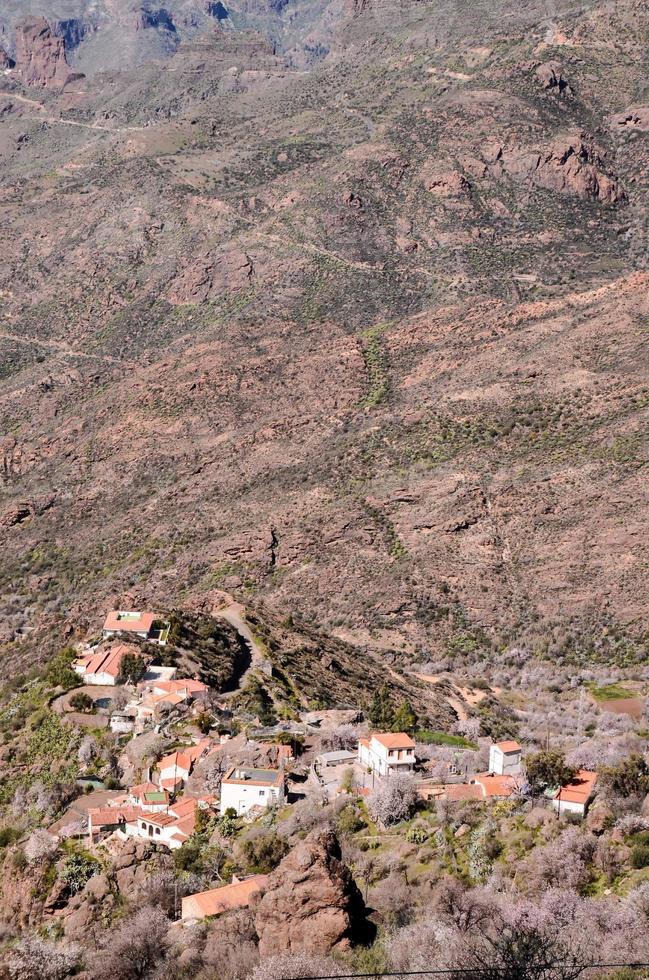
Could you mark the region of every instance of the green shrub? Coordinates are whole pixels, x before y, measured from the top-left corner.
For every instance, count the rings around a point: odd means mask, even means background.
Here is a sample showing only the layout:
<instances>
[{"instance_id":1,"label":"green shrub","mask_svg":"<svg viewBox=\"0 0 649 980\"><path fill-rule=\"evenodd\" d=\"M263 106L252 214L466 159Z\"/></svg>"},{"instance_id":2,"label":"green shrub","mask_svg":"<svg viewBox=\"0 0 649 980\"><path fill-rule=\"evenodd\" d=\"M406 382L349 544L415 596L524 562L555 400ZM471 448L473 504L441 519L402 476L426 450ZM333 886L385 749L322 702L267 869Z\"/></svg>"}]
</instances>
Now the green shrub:
<instances>
[{"instance_id":1,"label":"green shrub","mask_svg":"<svg viewBox=\"0 0 649 980\"><path fill-rule=\"evenodd\" d=\"M60 876L61 880L67 885L71 893L75 894L83 889L88 880L99 871L100 867L99 862L91 856L84 853L73 853L67 859L61 871Z\"/></svg>"},{"instance_id":2,"label":"green shrub","mask_svg":"<svg viewBox=\"0 0 649 980\"><path fill-rule=\"evenodd\" d=\"M341 811L338 817L337 824L337 829L340 834L354 834L366 826L365 822L357 808L352 804L348 804Z\"/></svg>"},{"instance_id":3,"label":"green shrub","mask_svg":"<svg viewBox=\"0 0 649 980\"><path fill-rule=\"evenodd\" d=\"M439 745L476 750L477 746L474 743L459 735L455 735L439 731L421 729L415 733L414 738L418 741L427 744Z\"/></svg>"},{"instance_id":4,"label":"green shrub","mask_svg":"<svg viewBox=\"0 0 649 980\"><path fill-rule=\"evenodd\" d=\"M70 705L75 711L82 712L88 712L92 711L94 704L93 700L88 694L81 692L76 692L70 699Z\"/></svg>"},{"instance_id":5,"label":"green shrub","mask_svg":"<svg viewBox=\"0 0 649 980\"><path fill-rule=\"evenodd\" d=\"M139 682L146 671L146 662L143 657L137 654L129 654L123 655L120 665L120 680L123 682L128 682L135 685Z\"/></svg>"},{"instance_id":6,"label":"green shrub","mask_svg":"<svg viewBox=\"0 0 649 980\"><path fill-rule=\"evenodd\" d=\"M409 828L406 834L406 838L410 843L414 843L420 845L425 843L429 837L429 831L425 824L420 823L416 823Z\"/></svg>"},{"instance_id":7,"label":"green shrub","mask_svg":"<svg viewBox=\"0 0 649 980\"><path fill-rule=\"evenodd\" d=\"M45 676L47 683L54 687L61 687L67 690L81 684L81 678L72 668L72 664L78 657L78 653L71 647L67 647L58 654L50 661Z\"/></svg>"},{"instance_id":8,"label":"green shrub","mask_svg":"<svg viewBox=\"0 0 649 980\"><path fill-rule=\"evenodd\" d=\"M22 836L22 832L16 828L10 827L5 827L0 830L0 848L4 848L6 847Z\"/></svg>"},{"instance_id":9,"label":"green shrub","mask_svg":"<svg viewBox=\"0 0 649 980\"><path fill-rule=\"evenodd\" d=\"M633 847L631 855L631 864L634 869L641 869L649 866L649 844L638 844Z\"/></svg>"},{"instance_id":10,"label":"green shrub","mask_svg":"<svg viewBox=\"0 0 649 980\"><path fill-rule=\"evenodd\" d=\"M288 851L288 844L274 832L269 832L245 839L240 844L241 853L249 871L256 873L270 873L277 866Z\"/></svg>"}]
</instances>

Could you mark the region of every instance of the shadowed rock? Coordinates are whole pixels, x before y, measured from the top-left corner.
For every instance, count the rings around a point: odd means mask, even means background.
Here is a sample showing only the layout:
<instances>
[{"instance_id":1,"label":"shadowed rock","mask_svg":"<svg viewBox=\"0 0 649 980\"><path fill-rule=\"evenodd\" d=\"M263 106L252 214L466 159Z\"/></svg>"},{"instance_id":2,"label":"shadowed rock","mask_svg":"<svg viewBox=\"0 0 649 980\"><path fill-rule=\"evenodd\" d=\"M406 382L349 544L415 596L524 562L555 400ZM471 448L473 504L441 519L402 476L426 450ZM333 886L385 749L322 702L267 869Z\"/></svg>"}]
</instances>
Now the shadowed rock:
<instances>
[{"instance_id":1,"label":"shadowed rock","mask_svg":"<svg viewBox=\"0 0 649 980\"><path fill-rule=\"evenodd\" d=\"M354 881L349 870L342 862L338 840L330 829L313 833L290 852L270 877L265 893L254 902L255 925L259 938L259 947L262 957L288 951L305 950L323 952L347 947L355 940L361 939L366 929L365 908L361 894Z\"/></svg>"}]
</instances>

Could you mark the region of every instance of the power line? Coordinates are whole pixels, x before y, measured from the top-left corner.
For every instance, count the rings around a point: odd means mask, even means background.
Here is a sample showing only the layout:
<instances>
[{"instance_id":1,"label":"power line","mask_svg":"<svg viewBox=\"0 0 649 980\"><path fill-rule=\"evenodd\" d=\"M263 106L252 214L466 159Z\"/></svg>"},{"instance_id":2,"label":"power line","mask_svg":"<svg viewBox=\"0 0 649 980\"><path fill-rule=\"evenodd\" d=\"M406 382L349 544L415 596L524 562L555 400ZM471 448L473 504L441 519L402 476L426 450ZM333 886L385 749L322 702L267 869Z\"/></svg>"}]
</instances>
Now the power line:
<instances>
[{"instance_id":1,"label":"power line","mask_svg":"<svg viewBox=\"0 0 649 980\"><path fill-rule=\"evenodd\" d=\"M477 974L500 972L506 973L511 970L511 966L492 966L494 967L471 968L470 967L412 971L404 970L389 972L360 973L341 975L321 975L305 977L292 977L287 980L371 980L371 978L388 977L437 976ZM581 972L598 968L621 968L630 969L649 968L649 963L636 962L628 963L589 963L582 968ZM537 972L541 973L561 964L557 962L543 965Z\"/></svg>"}]
</instances>

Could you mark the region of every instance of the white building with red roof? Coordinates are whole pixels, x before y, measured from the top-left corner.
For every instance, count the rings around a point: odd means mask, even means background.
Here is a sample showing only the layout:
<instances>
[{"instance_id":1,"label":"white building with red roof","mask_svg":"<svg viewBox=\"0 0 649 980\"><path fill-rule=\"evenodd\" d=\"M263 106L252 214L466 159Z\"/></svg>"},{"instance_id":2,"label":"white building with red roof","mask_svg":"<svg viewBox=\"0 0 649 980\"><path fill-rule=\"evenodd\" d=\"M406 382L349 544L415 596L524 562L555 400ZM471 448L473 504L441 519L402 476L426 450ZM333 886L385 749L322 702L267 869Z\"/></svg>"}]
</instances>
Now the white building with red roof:
<instances>
[{"instance_id":1,"label":"white building with red roof","mask_svg":"<svg viewBox=\"0 0 649 980\"><path fill-rule=\"evenodd\" d=\"M103 626L102 633L104 639L125 634L160 645L165 645L168 638L169 629L168 624L162 623L154 613L146 611L122 610L113 610L108 613Z\"/></svg>"},{"instance_id":2,"label":"white building with red roof","mask_svg":"<svg viewBox=\"0 0 649 980\"><path fill-rule=\"evenodd\" d=\"M136 652L135 648L120 644L115 646L100 647L93 652L78 659L73 665L74 670L82 677L85 684L111 686L117 684L120 674L121 662L125 654Z\"/></svg>"},{"instance_id":3,"label":"white building with red roof","mask_svg":"<svg viewBox=\"0 0 649 980\"><path fill-rule=\"evenodd\" d=\"M137 837L154 841L173 850L179 848L195 831L197 810L204 810L214 812L217 802L214 796L183 797L174 803L162 803L153 798L160 792L155 787L148 789L149 783L129 790L128 796L116 799L113 803L101 808L96 808L88 810L88 832L92 841L117 831L128 837ZM142 799L141 804L132 801Z\"/></svg>"},{"instance_id":4,"label":"white building with red roof","mask_svg":"<svg viewBox=\"0 0 649 980\"><path fill-rule=\"evenodd\" d=\"M369 739L361 738L358 745L358 762L364 767L383 776L401 772L413 771L415 763L415 742L405 733L375 733Z\"/></svg>"},{"instance_id":5,"label":"white building with red roof","mask_svg":"<svg viewBox=\"0 0 649 980\"><path fill-rule=\"evenodd\" d=\"M512 776L519 775L521 771L522 747L518 742L511 740L506 740L495 743L491 743L489 757L489 772L498 776Z\"/></svg>"},{"instance_id":6,"label":"white building with red roof","mask_svg":"<svg viewBox=\"0 0 649 980\"><path fill-rule=\"evenodd\" d=\"M187 781L196 762L209 752L213 746L209 738L204 738L198 744L184 747L174 751L161 759L157 765L159 786L173 792L179 784Z\"/></svg>"},{"instance_id":7,"label":"white building with red roof","mask_svg":"<svg viewBox=\"0 0 649 980\"><path fill-rule=\"evenodd\" d=\"M224 814L230 808L235 810L238 816L245 814L256 807L266 808L283 802L285 794L285 775L283 770L248 767L233 767L224 776L221 783L220 813Z\"/></svg>"},{"instance_id":8,"label":"white building with red roof","mask_svg":"<svg viewBox=\"0 0 649 980\"><path fill-rule=\"evenodd\" d=\"M598 775L595 771L579 770L572 781L563 786L556 792L552 801L553 808L558 811L559 815L571 813L585 818L590 803L594 796Z\"/></svg>"}]
</instances>

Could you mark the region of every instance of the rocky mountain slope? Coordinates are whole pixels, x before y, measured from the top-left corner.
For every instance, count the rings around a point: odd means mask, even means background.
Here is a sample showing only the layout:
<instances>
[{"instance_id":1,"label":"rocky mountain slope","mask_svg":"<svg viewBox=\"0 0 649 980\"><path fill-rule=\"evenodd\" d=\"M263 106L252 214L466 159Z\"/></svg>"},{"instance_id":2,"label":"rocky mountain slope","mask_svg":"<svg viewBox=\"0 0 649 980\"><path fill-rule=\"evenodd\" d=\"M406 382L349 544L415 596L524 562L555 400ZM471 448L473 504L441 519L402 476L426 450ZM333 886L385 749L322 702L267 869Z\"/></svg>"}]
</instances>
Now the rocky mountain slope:
<instances>
[{"instance_id":1,"label":"rocky mountain slope","mask_svg":"<svg viewBox=\"0 0 649 980\"><path fill-rule=\"evenodd\" d=\"M314 622L343 639L403 657L474 651L512 642L557 656L592 651L615 632L631 656L643 656L647 624L647 203L649 110L646 85L647 5L633 0L518 5L508 2L385 5L370 1L317 14L332 39L330 54L308 71L274 44L271 33L199 25L169 60L126 71L31 86L23 57L0 77L0 192L3 208L0 257L0 396L3 661L26 662L49 640L125 593L162 608L198 599L216 586Z\"/></svg>"}]
</instances>

